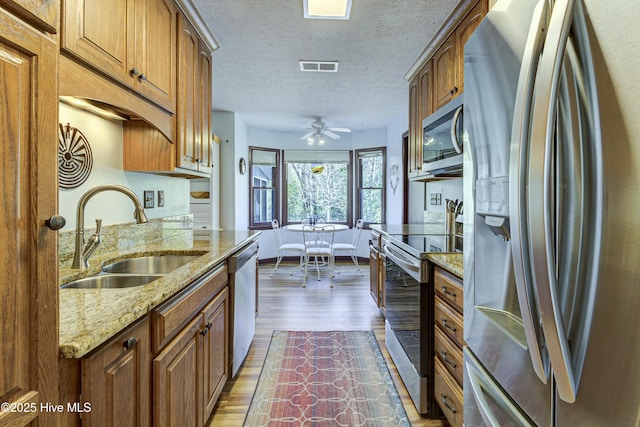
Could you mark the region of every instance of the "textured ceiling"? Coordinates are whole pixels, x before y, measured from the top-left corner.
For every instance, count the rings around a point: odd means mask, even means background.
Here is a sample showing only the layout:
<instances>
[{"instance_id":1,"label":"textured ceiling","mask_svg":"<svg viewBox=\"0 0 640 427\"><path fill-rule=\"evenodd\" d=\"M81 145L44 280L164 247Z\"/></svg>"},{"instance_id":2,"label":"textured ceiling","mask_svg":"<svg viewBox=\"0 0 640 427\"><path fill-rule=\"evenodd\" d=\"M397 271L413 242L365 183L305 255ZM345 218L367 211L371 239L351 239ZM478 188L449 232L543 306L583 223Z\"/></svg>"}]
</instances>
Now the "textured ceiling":
<instances>
[{"instance_id":1,"label":"textured ceiling","mask_svg":"<svg viewBox=\"0 0 640 427\"><path fill-rule=\"evenodd\" d=\"M192 0L220 44L213 56L213 109L240 113L246 124L267 129L289 131L308 128L314 116L321 116L328 126L363 130L384 127L408 108L408 83L403 77L456 4L456 0L353 0L350 20L304 20L302 0ZM306 73L299 71L299 60L338 60L338 73Z\"/></svg>"}]
</instances>

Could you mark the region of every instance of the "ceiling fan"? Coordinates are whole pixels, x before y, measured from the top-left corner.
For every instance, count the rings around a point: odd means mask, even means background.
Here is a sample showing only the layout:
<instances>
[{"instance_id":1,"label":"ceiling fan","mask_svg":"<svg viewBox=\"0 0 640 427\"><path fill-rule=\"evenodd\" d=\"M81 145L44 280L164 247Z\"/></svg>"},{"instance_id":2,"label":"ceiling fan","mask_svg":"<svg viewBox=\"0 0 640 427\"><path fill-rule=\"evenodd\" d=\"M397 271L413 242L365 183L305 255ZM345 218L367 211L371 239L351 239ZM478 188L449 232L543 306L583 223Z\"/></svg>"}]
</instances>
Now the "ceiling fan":
<instances>
[{"instance_id":1,"label":"ceiling fan","mask_svg":"<svg viewBox=\"0 0 640 427\"><path fill-rule=\"evenodd\" d=\"M340 138L340 135L334 132L346 133L350 133L351 130L347 128L327 127L320 117L316 117L314 121L311 123L311 127L306 129L310 131L299 139L306 140L311 145L317 142L320 146L325 143L324 137L325 135L335 140Z\"/></svg>"}]
</instances>

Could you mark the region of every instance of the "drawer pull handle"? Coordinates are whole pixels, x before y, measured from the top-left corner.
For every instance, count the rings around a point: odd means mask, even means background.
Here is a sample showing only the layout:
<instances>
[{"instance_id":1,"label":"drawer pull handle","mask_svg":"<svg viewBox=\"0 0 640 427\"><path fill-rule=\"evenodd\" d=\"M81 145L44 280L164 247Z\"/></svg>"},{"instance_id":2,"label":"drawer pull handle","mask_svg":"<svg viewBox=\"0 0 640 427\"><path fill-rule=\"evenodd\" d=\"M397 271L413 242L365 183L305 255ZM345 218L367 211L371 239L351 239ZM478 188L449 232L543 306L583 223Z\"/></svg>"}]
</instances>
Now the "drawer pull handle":
<instances>
[{"instance_id":1,"label":"drawer pull handle","mask_svg":"<svg viewBox=\"0 0 640 427\"><path fill-rule=\"evenodd\" d=\"M447 354L446 350L442 350L441 355L442 353L443 360L453 368L455 369L457 366L457 364L453 361L447 358Z\"/></svg>"},{"instance_id":2,"label":"drawer pull handle","mask_svg":"<svg viewBox=\"0 0 640 427\"><path fill-rule=\"evenodd\" d=\"M457 413L457 412L456 408L450 405L447 401L447 397L445 394L441 394L441 400L444 406L448 409L453 413Z\"/></svg>"},{"instance_id":3,"label":"drawer pull handle","mask_svg":"<svg viewBox=\"0 0 640 427\"><path fill-rule=\"evenodd\" d=\"M136 337L130 337L130 338L126 340L123 342L123 346L126 350L130 350L136 345L137 341L138 341Z\"/></svg>"},{"instance_id":4,"label":"drawer pull handle","mask_svg":"<svg viewBox=\"0 0 640 427\"><path fill-rule=\"evenodd\" d=\"M455 298L456 297L456 293L448 290L446 286L442 286L441 288L444 294L449 295Z\"/></svg>"},{"instance_id":5,"label":"drawer pull handle","mask_svg":"<svg viewBox=\"0 0 640 427\"><path fill-rule=\"evenodd\" d=\"M453 326L448 323L446 318L442 318L441 321L442 325L446 328L450 329L451 331L455 332L457 331L456 327Z\"/></svg>"}]
</instances>

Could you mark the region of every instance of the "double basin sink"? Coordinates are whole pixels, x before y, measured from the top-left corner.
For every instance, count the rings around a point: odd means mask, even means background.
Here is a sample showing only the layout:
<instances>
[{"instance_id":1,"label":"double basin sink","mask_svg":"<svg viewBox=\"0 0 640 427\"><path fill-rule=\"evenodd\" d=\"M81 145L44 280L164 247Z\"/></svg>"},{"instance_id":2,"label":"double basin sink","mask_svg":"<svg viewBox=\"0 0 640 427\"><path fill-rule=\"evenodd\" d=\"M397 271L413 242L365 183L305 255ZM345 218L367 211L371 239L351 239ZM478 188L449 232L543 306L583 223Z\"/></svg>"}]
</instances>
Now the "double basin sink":
<instances>
[{"instance_id":1,"label":"double basin sink","mask_svg":"<svg viewBox=\"0 0 640 427\"><path fill-rule=\"evenodd\" d=\"M114 289L135 287L149 283L169 273L201 256L203 254L182 255L164 254L160 255L148 256L125 259L104 265L101 272L95 275L79 279L63 285L62 288L89 289L101 289L110 288Z\"/></svg>"}]
</instances>

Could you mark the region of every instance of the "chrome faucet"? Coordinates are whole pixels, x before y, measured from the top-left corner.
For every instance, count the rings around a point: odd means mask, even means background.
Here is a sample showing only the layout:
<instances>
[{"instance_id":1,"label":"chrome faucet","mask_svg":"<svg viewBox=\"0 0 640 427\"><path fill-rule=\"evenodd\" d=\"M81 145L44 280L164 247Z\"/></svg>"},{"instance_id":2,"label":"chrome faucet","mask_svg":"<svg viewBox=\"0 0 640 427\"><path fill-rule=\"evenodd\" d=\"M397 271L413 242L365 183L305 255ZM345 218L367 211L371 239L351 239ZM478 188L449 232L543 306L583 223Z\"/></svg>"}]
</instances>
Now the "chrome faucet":
<instances>
[{"instance_id":1,"label":"chrome faucet","mask_svg":"<svg viewBox=\"0 0 640 427\"><path fill-rule=\"evenodd\" d=\"M104 191L115 191L120 192L128 196L134 204L135 210L133 214L137 224L149 222L140 201L133 191L123 186L112 184L91 188L79 200L77 208L75 246L74 259L72 265L72 269L83 269L89 266L88 260L95 250L101 241L100 235L101 223L101 219L96 220L96 232L85 245L84 232L84 212L87 202L95 195Z\"/></svg>"}]
</instances>

